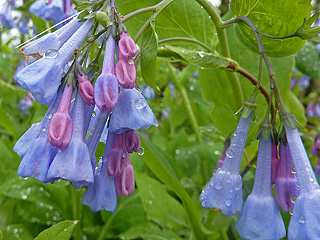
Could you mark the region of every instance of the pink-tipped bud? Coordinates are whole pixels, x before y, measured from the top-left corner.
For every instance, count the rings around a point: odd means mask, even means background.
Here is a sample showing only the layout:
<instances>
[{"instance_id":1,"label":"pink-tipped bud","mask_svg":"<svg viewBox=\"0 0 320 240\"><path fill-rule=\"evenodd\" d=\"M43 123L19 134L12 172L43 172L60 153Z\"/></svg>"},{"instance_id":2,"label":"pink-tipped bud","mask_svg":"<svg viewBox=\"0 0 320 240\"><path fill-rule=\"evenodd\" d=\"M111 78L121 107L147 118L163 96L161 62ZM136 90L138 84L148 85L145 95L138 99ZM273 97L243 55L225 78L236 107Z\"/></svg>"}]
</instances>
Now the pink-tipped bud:
<instances>
[{"instance_id":1,"label":"pink-tipped bud","mask_svg":"<svg viewBox=\"0 0 320 240\"><path fill-rule=\"evenodd\" d=\"M122 149L118 148L112 148L110 152L108 157L107 168L108 172L110 176L117 176L121 174L126 164L126 160L128 153Z\"/></svg>"},{"instance_id":2,"label":"pink-tipped bud","mask_svg":"<svg viewBox=\"0 0 320 240\"><path fill-rule=\"evenodd\" d=\"M118 81L121 86L126 89L130 89L134 88L136 79L136 69L133 61L131 60L127 61L121 60L116 65L115 69Z\"/></svg>"},{"instance_id":3,"label":"pink-tipped bud","mask_svg":"<svg viewBox=\"0 0 320 240\"><path fill-rule=\"evenodd\" d=\"M106 75L102 74L97 79L95 87L95 92L94 94L95 98L95 102L99 109L103 112L111 112L115 106L118 100L119 93L118 83L117 79L115 75L107 74Z\"/></svg>"},{"instance_id":4,"label":"pink-tipped bud","mask_svg":"<svg viewBox=\"0 0 320 240\"><path fill-rule=\"evenodd\" d=\"M116 192L119 197L122 195L123 197L127 197L127 196L132 194L134 190L135 186L135 184L134 173L133 168L130 162L130 158L128 153L126 165L123 171L119 176L115 176L115 184Z\"/></svg>"},{"instance_id":5,"label":"pink-tipped bud","mask_svg":"<svg viewBox=\"0 0 320 240\"><path fill-rule=\"evenodd\" d=\"M85 103L89 105L93 105L95 104L94 97L94 88L90 82L88 80L85 74L82 75L78 74L79 88L79 93L82 99Z\"/></svg>"},{"instance_id":6,"label":"pink-tipped bud","mask_svg":"<svg viewBox=\"0 0 320 240\"><path fill-rule=\"evenodd\" d=\"M128 34L124 32L124 33L121 34L119 43L118 44L118 48L119 60L128 60L132 58L136 55L137 51L137 47L135 43L132 39Z\"/></svg>"},{"instance_id":7,"label":"pink-tipped bud","mask_svg":"<svg viewBox=\"0 0 320 240\"><path fill-rule=\"evenodd\" d=\"M52 117L49 127L48 135L48 139L51 145L57 147L58 149L62 149L66 147L69 143L72 135L72 121L69 115L69 113L71 101L73 90L72 84L68 85L66 85L57 111Z\"/></svg>"},{"instance_id":8,"label":"pink-tipped bud","mask_svg":"<svg viewBox=\"0 0 320 240\"><path fill-rule=\"evenodd\" d=\"M139 136L134 130L130 130L126 132L125 137L125 146L128 153L138 152L140 148L140 144L141 145Z\"/></svg>"}]
</instances>

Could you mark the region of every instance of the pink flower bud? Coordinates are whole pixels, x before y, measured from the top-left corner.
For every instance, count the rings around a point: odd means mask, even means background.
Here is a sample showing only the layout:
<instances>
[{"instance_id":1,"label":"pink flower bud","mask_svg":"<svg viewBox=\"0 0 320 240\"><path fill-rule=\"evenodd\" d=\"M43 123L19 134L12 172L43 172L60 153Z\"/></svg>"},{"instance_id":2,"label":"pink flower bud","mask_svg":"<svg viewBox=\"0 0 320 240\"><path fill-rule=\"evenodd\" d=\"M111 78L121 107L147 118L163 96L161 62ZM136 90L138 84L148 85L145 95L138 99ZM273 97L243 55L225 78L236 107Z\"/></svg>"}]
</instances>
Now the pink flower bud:
<instances>
[{"instance_id":1,"label":"pink flower bud","mask_svg":"<svg viewBox=\"0 0 320 240\"><path fill-rule=\"evenodd\" d=\"M118 81L121 86L126 89L130 89L134 88L135 84L136 76L136 69L133 61L131 60L129 60L129 62L122 60L117 63L115 68Z\"/></svg>"},{"instance_id":2,"label":"pink flower bud","mask_svg":"<svg viewBox=\"0 0 320 240\"><path fill-rule=\"evenodd\" d=\"M115 176L115 186L117 195L120 197L121 195L125 197L132 194L134 190L135 186L134 173L133 168L130 162L130 158L128 153L126 165L123 171L119 176Z\"/></svg>"},{"instance_id":3,"label":"pink flower bud","mask_svg":"<svg viewBox=\"0 0 320 240\"><path fill-rule=\"evenodd\" d=\"M140 139L138 134L133 130L130 130L125 133L125 139L126 149L128 153L137 152L139 151L141 143L140 144Z\"/></svg>"},{"instance_id":4,"label":"pink flower bud","mask_svg":"<svg viewBox=\"0 0 320 240\"><path fill-rule=\"evenodd\" d=\"M79 92L81 97L83 101L89 105L93 105L95 104L94 97L94 88L90 82L88 80L85 74L82 75L78 74L79 88Z\"/></svg>"},{"instance_id":5,"label":"pink flower bud","mask_svg":"<svg viewBox=\"0 0 320 240\"><path fill-rule=\"evenodd\" d=\"M120 40L118 44L118 48L119 60L128 60L132 58L136 55L137 51L137 48L135 43L132 39L127 33L123 32L120 37Z\"/></svg>"},{"instance_id":6,"label":"pink flower bud","mask_svg":"<svg viewBox=\"0 0 320 240\"><path fill-rule=\"evenodd\" d=\"M58 149L62 149L66 147L69 143L72 135L72 121L69 115L69 112L70 106L73 90L72 84L68 85L66 85L57 111L52 117L49 128L48 135L48 139L50 143L52 146L56 146Z\"/></svg>"},{"instance_id":7,"label":"pink flower bud","mask_svg":"<svg viewBox=\"0 0 320 240\"><path fill-rule=\"evenodd\" d=\"M126 160L128 153L124 150L119 148L115 148L113 147L110 152L108 157L107 168L108 172L110 176L117 176L121 174L126 164Z\"/></svg>"}]
</instances>

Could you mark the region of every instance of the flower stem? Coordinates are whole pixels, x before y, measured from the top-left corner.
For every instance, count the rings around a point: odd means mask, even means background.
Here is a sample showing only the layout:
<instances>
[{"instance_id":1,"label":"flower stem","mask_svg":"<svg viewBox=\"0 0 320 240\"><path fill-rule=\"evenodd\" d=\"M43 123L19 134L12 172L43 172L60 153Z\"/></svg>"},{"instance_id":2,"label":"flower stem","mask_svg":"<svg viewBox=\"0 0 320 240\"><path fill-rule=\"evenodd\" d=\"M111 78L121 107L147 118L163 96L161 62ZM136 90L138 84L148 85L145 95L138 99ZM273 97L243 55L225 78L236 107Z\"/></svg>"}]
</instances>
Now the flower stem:
<instances>
[{"instance_id":1,"label":"flower stem","mask_svg":"<svg viewBox=\"0 0 320 240\"><path fill-rule=\"evenodd\" d=\"M221 55L225 56L226 57L231 58L231 56L227 39L227 36L225 30L221 25L222 25L222 21L220 15L218 11L209 1L205 0L196 0L207 12L210 15L213 22L215 24L218 36L221 53ZM241 108L244 102L243 92L242 91L239 79L235 72L226 72L227 76L232 87L235 99L235 103L237 107L237 108Z\"/></svg>"},{"instance_id":2,"label":"flower stem","mask_svg":"<svg viewBox=\"0 0 320 240\"><path fill-rule=\"evenodd\" d=\"M80 190L75 190L70 184L70 188L72 200L72 204L73 216L74 220L78 220L81 221L82 215L82 201L81 203L82 195L82 191ZM74 240L82 240L83 238L83 236L81 228L81 224L77 224L75 228L74 227L73 236Z\"/></svg>"},{"instance_id":3,"label":"flower stem","mask_svg":"<svg viewBox=\"0 0 320 240\"><path fill-rule=\"evenodd\" d=\"M179 80L171 64L171 63L166 62L166 65L169 69L171 75L175 84L179 90L182 96L183 101L187 109L187 114L188 112L190 122L197 139L198 143L202 143L202 140L198 124L196 118L192 109L191 103L187 94L186 90L182 84Z\"/></svg>"},{"instance_id":4,"label":"flower stem","mask_svg":"<svg viewBox=\"0 0 320 240\"><path fill-rule=\"evenodd\" d=\"M160 44L165 42L172 41L185 41L192 42L199 45L200 46L204 48L210 52L213 52L213 50L208 46L204 43L196 39L183 37L171 37L173 38L168 38L160 40L159 41L158 43Z\"/></svg>"}]
</instances>

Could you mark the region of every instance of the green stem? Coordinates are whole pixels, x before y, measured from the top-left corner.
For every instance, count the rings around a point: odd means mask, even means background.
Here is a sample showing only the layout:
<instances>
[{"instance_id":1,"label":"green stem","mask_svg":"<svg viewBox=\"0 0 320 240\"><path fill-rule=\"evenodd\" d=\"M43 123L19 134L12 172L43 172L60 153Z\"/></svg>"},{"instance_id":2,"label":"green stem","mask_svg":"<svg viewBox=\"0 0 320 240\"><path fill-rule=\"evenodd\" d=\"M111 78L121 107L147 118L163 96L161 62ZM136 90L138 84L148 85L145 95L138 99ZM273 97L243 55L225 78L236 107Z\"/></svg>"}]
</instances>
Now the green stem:
<instances>
[{"instance_id":1,"label":"green stem","mask_svg":"<svg viewBox=\"0 0 320 240\"><path fill-rule=\"evenodd\" d=\"M76 226L74 229L73 234L73 239L76 240L82 240L83 238L83 236L81 228L82 208L82 202L81 204L82 195L82 191L80 190L75 190L70 184L70 188L72 200L72 206L73 216L74 220L78 220L80 221Z\"/></svg>"},{"instance_id":2,"label":"green stem","mask_svg":"<svg viewBox=\"0 0 320 240\"><path fill-rule=\"evenodd\" d=\"M195 43L199 45L204 48L210 52L213 52L213 50L208 46L204 43L196 39L183 37L171 37L173 38L168 38L160 40L159 41L158 43L160 44L165 42L172 41L187 41Z\"/></svg>"},{"instance_id":3,"label":"green stem","mask_svg":"<svg viewBox=\"0 0 320 240\"><path fill-rule=\"evenodd\" d=\"M171 64L167 62L166 63L166 64L169 69L171 75L175 84L180 92L182 96L183 101L187 109L187 114L188 112L190 122L197 139L198 143L202 143L202 140L197 121L192 109L191 103L187 94L186 90L180 81L175 73L173 68Z\"/></svg>"},{"instance_id":4,"label":"green stem","mask_svg":"<svg viewBox=\"0 0 320 240\"><path fill-rule=\"evenodd\" d=\"M222 21L219 13L217 9L210 3L206 0L196 0L207 12L211 17L212 20L216 27L218 36L221 53L222 55L226 57L231 58L227 37L225 30L221 27L222 23ZM240 82L238 77L235 72L226 72L228 78L234 93L235 101L237 108L241 108L244 102L243 92L242 91Z\"/></svg>"}]
</instances>

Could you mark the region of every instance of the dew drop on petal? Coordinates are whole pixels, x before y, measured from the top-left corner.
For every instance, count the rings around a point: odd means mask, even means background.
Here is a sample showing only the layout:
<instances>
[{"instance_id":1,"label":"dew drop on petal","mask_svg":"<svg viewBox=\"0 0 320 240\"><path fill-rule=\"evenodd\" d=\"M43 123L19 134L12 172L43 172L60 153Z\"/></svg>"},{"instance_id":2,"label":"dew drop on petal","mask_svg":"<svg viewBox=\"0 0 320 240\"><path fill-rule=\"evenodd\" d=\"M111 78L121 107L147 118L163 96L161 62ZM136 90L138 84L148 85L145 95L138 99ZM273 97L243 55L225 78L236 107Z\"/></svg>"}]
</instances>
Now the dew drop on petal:
<instances>
[{"instance_id":1,"label":"dew drop on petal","mask_svg":"<svg viewBox=\"0 0 320 240\"><path fill-rule=\"evenodd\" d=\"M47 50L44 54L44 58L56 58L59 54L58 50L56 49L51 49Z\"/></svg>"},{"instance_id":2,"label":"dew drop on petal","mask_svg":"<svg viewBox=\"0 0 320 240\"><path fill-rule=\"evenodd\" d=\"M136 108L137 109L141 109L147 106L147 101L143 98L139 99L134 102L134 104Z\"/></svg>"},{"instance_id":3,"label":"dew drop on petal","mask_svg":"<svg viewBox=\"0 0 320 240\"><path fill-rule=\"evenodd\" d=\"M232 201L230 200L232 199L227 199L226 201L226 205L227 207L231 206Z\"/></svg>"},{"instance_id":4,"label":"dew drop on petal","mask_svg":"<svg viewBox=\"0 0 320 240\"><path fill-rule=\"evenodd\" d=\"M53 115L50 113L49 113L45 116L49 119L51 119Z\"/></svg>"},{"instance_id":5,"label":"dew drop on petal","mask_svg":"<svg viewBox=\"0 0 320 240\"><path fill-rule=\"evenodd\" d=\"M240 190L242 186L242 182L240 181L236 184L236 188L235 186L236 190Z\"/></svg>"},{"instance_id":6,"label":"dew drop on petal","mask_svg":"<svg viewBox=\"0 0 320 240\"><path fill-rule=\"evenodd\" d=\"M140 147L139 151L138 152L137 151L138 155L143 155L144 153L144 148Z\"/></svg>"},{"instance_id":7,"label":"dew drop on petal","mask_svg":"<svg viewBox=\"0 0 320 240\"><path fill-rule=\"evenodd\" d=\"M232 181L231 177L227 177L226 180L227 183L231 183Z\"/></svg>"},{"instance_id":8,"label":"dew drop on petal","mask_svg":"<svg viewBox=\"0 0 320 240\"><path fill-rule=\"evenodd\" d=\"M223 188L223 186L221 182L217 182L215 185L215 188L218 189L218 190Z\"/></svg>"},{"instance_id":9,"label":"dew drop on petal","mask_svg":"<svg viewBox=\"0 0 320 240\"><path fill-rule=\"evenodd\" d=\"M233 158L234 156L234 151L233 150L229 148L226 152L226 154L229 158Z\"/></svg>"},{"instance_id":10,"label":"dew drop on petal","mask_svg":"<svg viewBox=\"0 0 320 240\"><path fill-rule=\"evenodd\" d=\"M301 216L299 220L299 222L303 224L304 222L305 224L305 217L303 216Z\"/></svg>"}]
</instances>

